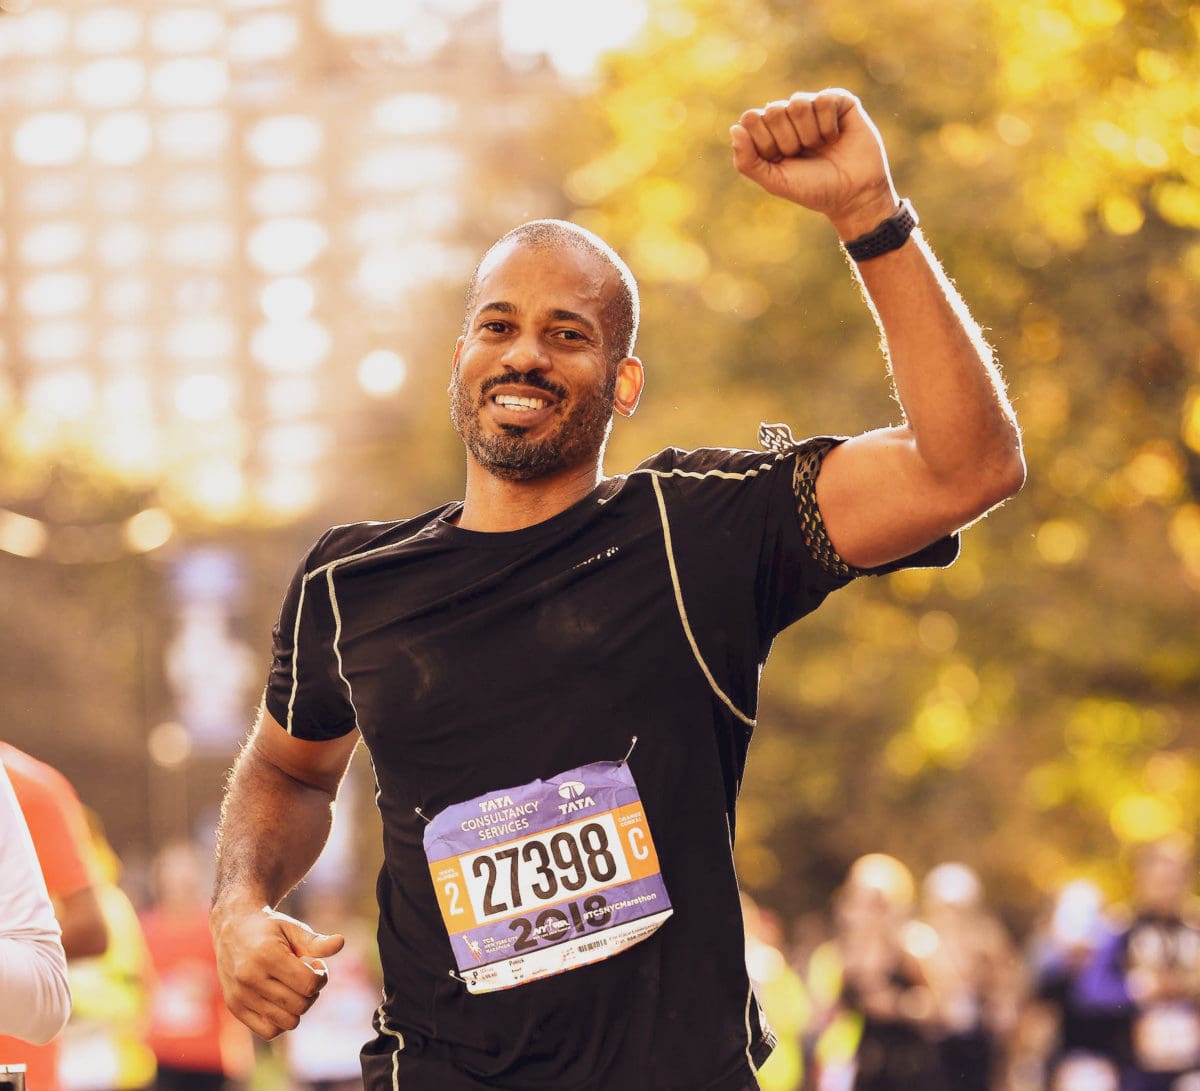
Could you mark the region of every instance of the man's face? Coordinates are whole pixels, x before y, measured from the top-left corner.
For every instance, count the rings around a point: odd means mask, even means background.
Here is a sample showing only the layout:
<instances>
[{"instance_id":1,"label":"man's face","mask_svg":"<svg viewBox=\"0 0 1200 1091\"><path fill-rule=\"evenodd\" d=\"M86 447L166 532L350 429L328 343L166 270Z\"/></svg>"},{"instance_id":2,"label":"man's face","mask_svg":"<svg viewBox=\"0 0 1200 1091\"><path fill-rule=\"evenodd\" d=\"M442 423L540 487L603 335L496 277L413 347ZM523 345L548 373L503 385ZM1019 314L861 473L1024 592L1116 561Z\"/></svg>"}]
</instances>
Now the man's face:
<instances>
[{"instance_id":1,"label":"man's face","mask_svg":"<svg viewBox=\"0 0 1200 1091\"><path fill-rule=\"evenodd\" d=\"M583 251L515 243L493 253L480 271L475 307L457 349L450 387L451 418L472 459L493 475L509 481L526 481L582 466L598 464L611 425L618 366L610 362L603 313L614 287L614 274L602 262Z\"/></svg>"}]
</instances>

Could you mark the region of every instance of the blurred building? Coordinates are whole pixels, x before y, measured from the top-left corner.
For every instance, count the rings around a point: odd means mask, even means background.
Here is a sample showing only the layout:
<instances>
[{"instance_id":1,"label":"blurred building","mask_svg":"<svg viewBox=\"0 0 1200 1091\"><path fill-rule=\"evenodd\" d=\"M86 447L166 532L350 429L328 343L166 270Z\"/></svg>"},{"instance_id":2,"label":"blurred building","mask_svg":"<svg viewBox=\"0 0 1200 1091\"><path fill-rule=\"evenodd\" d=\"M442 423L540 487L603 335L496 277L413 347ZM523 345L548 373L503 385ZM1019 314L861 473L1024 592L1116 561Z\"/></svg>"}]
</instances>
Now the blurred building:
<instances>
[{"instance_id":1,"label":"blurred building","mask_svg":"<svg viewBox=\"0 0 1200 1091\"><path fill-rule=\"evenodd\" d=\"M413 295L441 282L460 283L472 266L476 241L468 218L484 155L527 126L551 79L546 67L513 71L501 51L499 7L479 0L179 0L53 0L8 4L0 22L1 246L0 403L19 453L37 457L67 446L126 480L155 484L159 507L220 518L291 518L312 508L331 485L328 456L352 430L364 401L394 396L404 384ZM10 515L0 526L0 546L19 553L90 548L77 541L66 547ZM129 548L149 548L170 532L166 519L145 518L122 528Z\"/></svg>"},{"instance_id":2,"label":"blurred building","mask_svg":"<svg viewBox=\"0 0 1200 1091\"><path fill-rule=\"evenodd\" d=\"M237 723L207 733L224 741L198 791L187 775L198 751L186 735L210 707L193 699L233 675L261 687L277 594L305 542L359 483L355 454L370 435L398 437L441 397L459 315L429 302L461 290L481 247L518 219L560 211L562 198L521 150L563 89L546 58L516 56L505 44L505 0L0 0L0 610L0 708L4 736L63 766L103 816L119 849L168 813L174 826L150 833L144 852L215 807L221 774L248 719L255 694L230 701ZM239 592L224 599L180 594L179 570L195 540L224 549L243 574ZM396 513L357 509L354 519ZM225 659L209 654L214 633Z\"/></svg>"}]
</instances>

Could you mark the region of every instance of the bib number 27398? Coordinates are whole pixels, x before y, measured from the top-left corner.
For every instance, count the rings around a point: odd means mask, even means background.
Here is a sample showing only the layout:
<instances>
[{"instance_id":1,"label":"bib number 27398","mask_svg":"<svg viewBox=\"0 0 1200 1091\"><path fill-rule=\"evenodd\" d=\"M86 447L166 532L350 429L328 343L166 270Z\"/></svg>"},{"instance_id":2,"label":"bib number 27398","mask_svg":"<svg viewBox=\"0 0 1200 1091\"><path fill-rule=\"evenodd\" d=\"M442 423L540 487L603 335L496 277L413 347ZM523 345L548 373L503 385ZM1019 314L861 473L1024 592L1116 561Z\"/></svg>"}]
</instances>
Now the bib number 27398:
<instances>
[{"instance_id":1,"label":"bib number 27398","mask_svg":"<svg viewBox=\"0 0 1200 1091\"><path fill-rule=\"evenodd\" d=\"M431 874L459 972L471 992L485 992L514 986L614 955L652 934L672 913L638 791L626 763L597 763L568 771L552 779L494 792L445 809L426 829L425 843Z\"/></svg>"}]
</instances>

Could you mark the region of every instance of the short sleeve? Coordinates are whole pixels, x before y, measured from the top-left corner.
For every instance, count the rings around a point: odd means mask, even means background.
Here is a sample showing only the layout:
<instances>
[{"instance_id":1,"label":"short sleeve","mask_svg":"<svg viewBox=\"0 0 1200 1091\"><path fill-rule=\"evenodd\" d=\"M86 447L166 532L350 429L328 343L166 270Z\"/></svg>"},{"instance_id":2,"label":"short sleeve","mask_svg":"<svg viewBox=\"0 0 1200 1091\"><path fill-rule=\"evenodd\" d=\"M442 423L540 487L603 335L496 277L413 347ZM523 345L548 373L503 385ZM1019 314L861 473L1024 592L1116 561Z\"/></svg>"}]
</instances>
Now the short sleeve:
<instances>
[{"instance_id":1,"label":"short sleeve","mask_svg":"<svg viewBox=\"0 0 1200 1091\"><path fill-rule=\"evenodd\" d=\"M700 653L739 708L748 709L753 701L753 686L741 679L757 680L756 665L763 663L778 630L817 608L830 591L848 581L826 570L806 543L797 508L794 481L795 451L775 452L731 449L665 450L646 462L636 471L653 475L679 600Z\"/></svg>"},{"instance_id":2,"label":"short sleeve","mask_svg":"<svg viewBox=\"0 0 1200 1091\"><path fill-rule=\"evenodd\" d=\"M56 770L39 762L31 771L14 762L8 765L10 779L25 818L47 888L54 898L63 898L93 886L95 882L96 866L83 807L71 784Z\"/></svg>"},{"instance_id":3,"label":"short sleeve","mask_svg":"<svg viewBox=\"0 0 1200 1091\"><path fill-rule=\"evenodd\" d=\"M791 465L790 494L774 500L765 543L775 546L764 554L762 569L766 583L764 609L774 616L769 627L777 632L813 608L813 601L861 576L886 574L911 567L944 567L953 563L959 552L959 535L947 535L909 556L872 568L858 568L845 562L830 542L816 497L816 484L825 456L847 437L825 436L795 441L786 425L760 425L760 442ZM787 515L778 514L782 506Z\"/></svg>"},{"instance_id":4,"label":"short sleeve","mask_svg":"<svg viewBox=\"0 0 1200 1091\"><path fill-rule=\"evenodd\" d=\"M356 727L356 716L345 679L341 676L336 645L337 627L328 578L331 561L325 557L328 534L311 549L293 575L273 629L273 659L265 696L266 711L291 734L303 739L318 741L341 737Z\"/></svg>"}]
</instances>

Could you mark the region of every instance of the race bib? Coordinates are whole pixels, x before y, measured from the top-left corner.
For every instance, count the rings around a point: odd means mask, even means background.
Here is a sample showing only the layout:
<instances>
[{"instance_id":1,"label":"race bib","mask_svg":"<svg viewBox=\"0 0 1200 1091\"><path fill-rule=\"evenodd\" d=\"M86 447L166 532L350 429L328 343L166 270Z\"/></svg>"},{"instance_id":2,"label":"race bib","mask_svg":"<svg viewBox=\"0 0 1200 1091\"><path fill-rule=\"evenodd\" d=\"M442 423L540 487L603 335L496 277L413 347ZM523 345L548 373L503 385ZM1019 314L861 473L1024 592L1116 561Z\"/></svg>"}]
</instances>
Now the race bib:
<instances>
[{"instance_id":1,"label":"race bib","mask_svg":"<svg viewBox=\"0 0 1200 1091\"><path fill-rule=\"evenodd\" d=\"M1147 1071L1156 1072L1179 1071L1200 1064L1200 1017L1191 1003L1184 1002L1154 1005L1136 1020L1134 1027L1134 1046L1139 1066Z\"/></svg>"},{"instance_id":2,"label":"race bib","mask_svg":"<svg viewBox=\"0 0 1200 1091\"><path fill-rule=\"evenodd\" d=\"M493 792L446 808L425 827L424 849L460 976L472 994L513 987L613 956L652 935L672 913L639 793L627 763L601 762L570 770L551 779Z\"/></svg>"}]
</instances>

